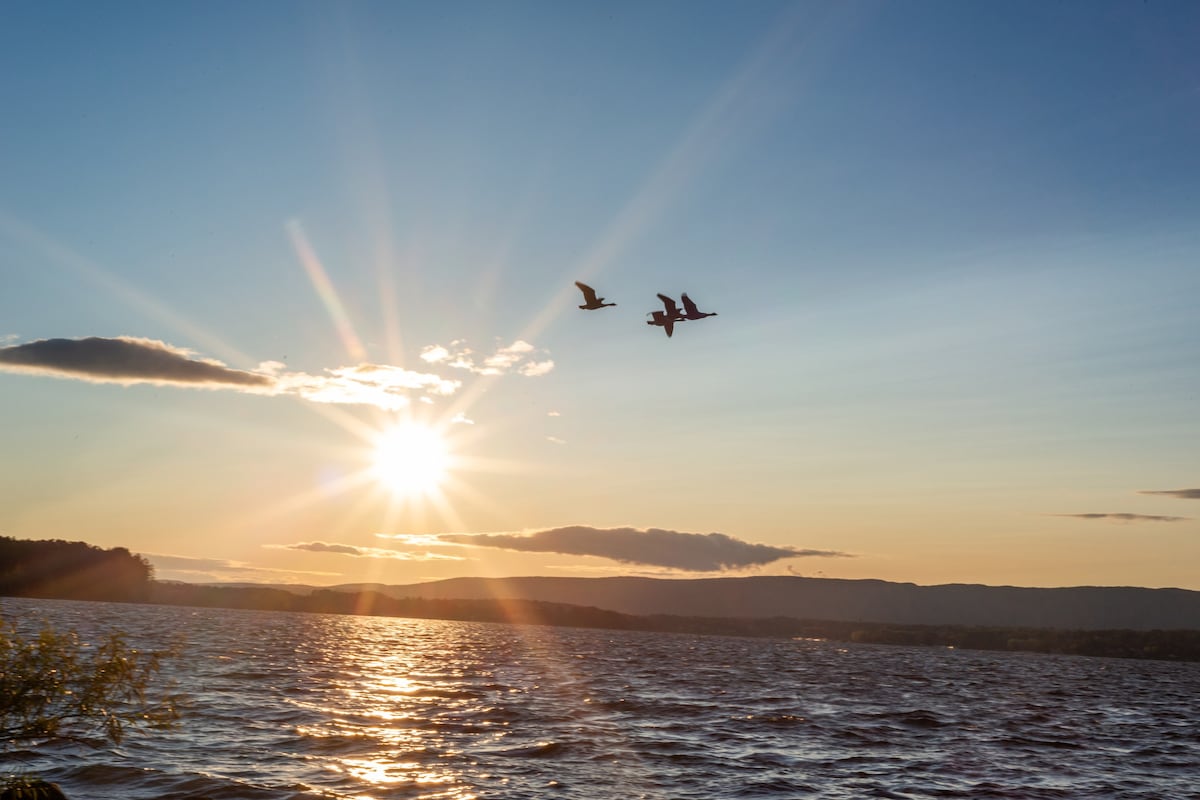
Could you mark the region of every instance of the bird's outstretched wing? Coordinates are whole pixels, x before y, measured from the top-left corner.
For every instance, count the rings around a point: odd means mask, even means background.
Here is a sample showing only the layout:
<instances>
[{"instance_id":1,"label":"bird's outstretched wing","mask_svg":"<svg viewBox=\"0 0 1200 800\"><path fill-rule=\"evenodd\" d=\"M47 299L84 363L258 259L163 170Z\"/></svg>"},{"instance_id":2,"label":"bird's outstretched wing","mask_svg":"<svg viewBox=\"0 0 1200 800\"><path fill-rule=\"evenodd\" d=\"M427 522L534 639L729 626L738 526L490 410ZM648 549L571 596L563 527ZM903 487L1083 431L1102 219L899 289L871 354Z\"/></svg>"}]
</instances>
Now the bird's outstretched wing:
<instances>
[{"instance_id":1,"label":"bird's outstretched wing","mask_svg":"<svg viewBox=\"0 0 1200 800\"><path fill-rule=\"evenodd\" d=\"M595 290L591 287L576 280L575 284L582 292L586 303L590 305L598 303Z\"/></svg>"},{"instance_id":2,"label":"bird's outstretched wing","mask_svg":"<svg viewBox=\"0 0 1200 800\"><path fill-rule=\"evenodd\" d=\"M699 312L695 303L688 296L686 292L681 295L681 300L683 304L686 314L690 316L697 315Z\"/></svg>"},{"instance_id":3,"label":"bird's outstretched wing","mask_svg":"<svg viewBox=\"0 0 1200 800\"><path fill-rule=\"evenodd\" d=\"M678 308L676 302L671 298L658 292L657 296L664 305L668 316L674 317L679 314Z\"/></svg>"}]
</instances>

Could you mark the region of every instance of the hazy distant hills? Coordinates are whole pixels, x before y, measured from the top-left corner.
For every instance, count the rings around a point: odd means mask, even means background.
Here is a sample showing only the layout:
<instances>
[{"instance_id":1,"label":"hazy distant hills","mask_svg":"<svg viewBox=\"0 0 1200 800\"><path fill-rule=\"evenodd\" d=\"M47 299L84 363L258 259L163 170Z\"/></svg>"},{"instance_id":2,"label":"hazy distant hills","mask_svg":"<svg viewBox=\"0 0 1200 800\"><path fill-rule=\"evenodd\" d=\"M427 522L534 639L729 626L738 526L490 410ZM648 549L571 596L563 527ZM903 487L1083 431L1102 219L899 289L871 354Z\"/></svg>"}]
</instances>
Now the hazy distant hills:
<instances>
[{"instance_id":1,"label":"hazy distant hills","mask_svg":"<svg viewBox=\"0 0 1200 800\"><path fill-rule=\"evenodd\" d=\"M397 598L459 599L514 598L595 607L635 615L665 614L685 616L754 618L791 617L802 619L908 624L1054 628L1084 630L1117 629L1200 629L1200 591L1120 587L1025 588L959 584L928 586L872 580L850 580L777 576L763 577L694 579L525 577L500 579L460 578L410 585L350 584L328 588L343 591L373 590Z\"/></svg>"}]
</instances>

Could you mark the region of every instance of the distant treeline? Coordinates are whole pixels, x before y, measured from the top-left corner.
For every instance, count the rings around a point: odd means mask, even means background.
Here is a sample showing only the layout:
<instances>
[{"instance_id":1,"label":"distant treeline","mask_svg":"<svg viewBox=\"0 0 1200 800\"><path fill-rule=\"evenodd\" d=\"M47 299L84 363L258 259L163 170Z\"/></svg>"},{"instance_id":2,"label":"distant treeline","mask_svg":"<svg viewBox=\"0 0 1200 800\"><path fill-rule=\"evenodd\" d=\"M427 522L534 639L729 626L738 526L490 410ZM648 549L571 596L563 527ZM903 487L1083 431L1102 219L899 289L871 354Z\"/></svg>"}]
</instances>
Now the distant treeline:
<instances>
[{"instance_id":1,"label":"distant treeline","mask_svg":"<svg viewBox=\"0 0 1200 800\"><path fill-rule=\"evenodd\" d=\"M941 647L1200 662L1200 630L1142 631L1126 630L1082 631L988 627L905 625L795 619L787 617L748 619L626 614L592 607L517 599L451 599L395 598L375 592L354 593L321 589L306 596L279 589L222 587L167 583L155 583L150 602L173 605L344 614L358 614L467 621L566 626L617 630L779 638L813 638L860 643Z\"/></svg>"},{"instance_id":2,"label":"distant treeline","mask_svg":"<svg viewBox=\"0 0 1200 800\"><path fill-rule=\"evenodd\" d=\"M85 543L56 540L30 541L0 536L0 596L135 602L148 600L153 579L153 569L146 560L121 547L105 550Z\"/></svg>"},{"instance_id":3,"label":"distant treeline","mask_svg":"<svg viewBox=\"0 0 1200 800\"><path fill-rule=\"evenodd\" d=\"M1200 630L1073 630L935 625L904 625L864 622L809 620L784 617L746 619L660 615L632 615L593 607L517 599L450 599L396 598L381 593L320 590L307 594L262 587L223 587L153 581L153 569L145 559L122 548L104 550L81 542L17 540L0 536L0 596L95 600L257 610L372 615L467 621L566 626L637 631L780 638L813 638L860 643L929 646L1200 662Z\"/></svg>"}]
</instances>

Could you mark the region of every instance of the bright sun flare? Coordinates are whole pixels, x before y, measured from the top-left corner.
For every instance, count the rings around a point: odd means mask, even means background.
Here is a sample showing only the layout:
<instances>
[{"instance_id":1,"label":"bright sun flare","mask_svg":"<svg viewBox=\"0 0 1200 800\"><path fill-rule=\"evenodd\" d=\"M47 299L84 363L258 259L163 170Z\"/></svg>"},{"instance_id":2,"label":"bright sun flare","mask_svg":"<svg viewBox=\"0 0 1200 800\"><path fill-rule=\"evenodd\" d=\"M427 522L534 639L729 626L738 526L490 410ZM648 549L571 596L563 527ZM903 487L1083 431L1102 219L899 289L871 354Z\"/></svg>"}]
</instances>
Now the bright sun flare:
<instances>
[{"instance_id":1,"label":"bright sun flare","mask_svg":"<svg viewBox=\"0 0 1200 800\"><path fill-rule=\"evenodd\" d=\"M381 433L375 444L374 463L373 467L376 478L394 494L401 497L428 494L438 489L450 465L450 454L444 438L435 430L425 425L410 423L394 427Z\"/></svg>"}]
</instances>

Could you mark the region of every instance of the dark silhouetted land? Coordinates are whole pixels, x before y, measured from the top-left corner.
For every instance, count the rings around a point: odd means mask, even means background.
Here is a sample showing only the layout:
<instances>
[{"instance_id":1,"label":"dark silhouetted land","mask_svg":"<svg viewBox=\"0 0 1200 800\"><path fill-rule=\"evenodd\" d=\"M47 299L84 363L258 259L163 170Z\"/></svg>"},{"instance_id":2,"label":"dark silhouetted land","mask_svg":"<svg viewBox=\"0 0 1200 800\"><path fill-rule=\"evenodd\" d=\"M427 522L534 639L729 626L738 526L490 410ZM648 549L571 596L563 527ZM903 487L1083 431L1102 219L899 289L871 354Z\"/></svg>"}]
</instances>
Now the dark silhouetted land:
<instances>
[{"instance_id":1,"label":"dark silhouetted land","mask_svg":"<svg viewBox=\"0 0 1200 800\"><path fill-rule=\"evenodd\" d=\"M1189 661L1200 661L1200 630L1065 630L992 626L910 625L812 619L778 616L767 618L708 617L664 614L633 615L595 607L513 598L395 597L375 591L343 591L317 588L308 593L266 587L204 586L162 582L155 587L152 602L177 605L389 616L534 625L552 625L635 631L778 638L812 638L874 644L956 647L978 649Z\"/></svg>"},{"instance_id":2,"label":"dark silhouetted land","mask_svg":"<svg viewBox=\"0 0 1200 800\"><path fill-rule=\"evenodd\" d=\"M0 536L0 595L131 602L241 609L371 615L718 635L831 639L840 641L1200 661L1200 591L1123 587L1082 587L1051 589L954 585L925 587L880 581L769 577L668 580L641 578L572 578L454 579L406 586L350 585L323 588L250 585L203 585L154 581L149 563L123 548L104 550L79 542L21 541Z\"/></svg>"},{"instance_id":3,"label":"dark silhouetted land","mask_svg":"<svg viewBox=\"0 0 1200 800\"><path fill-rule=\"evenodd\" d=\"M788 576L760 576L739 578L657 579L634 577L594 578L529 577L500 579L462 578L400 586L353 584L330 588L352 591L373 590L394 597L457 598L513 598L596 607L633 615L659 614L727 618L767 618L780 616L837 621L862 621L906 625L946 625L1078 629L1200 629L1200 591L1122 587L1029 588L955 584L930 586L872 580L823 579Z\"/></svg>"},{"instance_id":4,"label":"dark silhouetted land","mask_svg":"<svg viewBox=\"0 0 1200 800\"><path fill-rule=\"evenodd\" d=\"M0 536L0 596L14 596L132 602L148 600L153 574L152 566L142 557L133 554L125 548L102 549L85 543L56 540L30 541Z\"/></svg>"}]
</instances>

